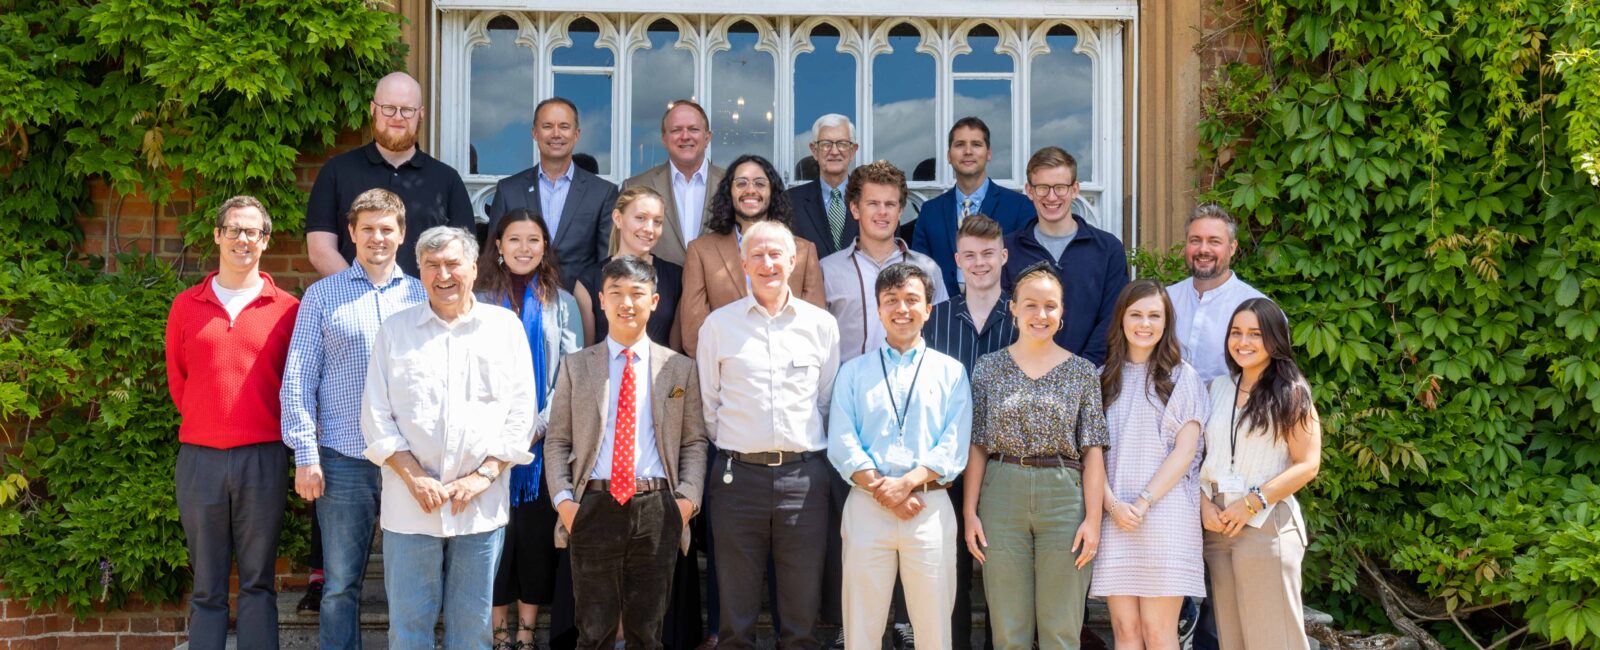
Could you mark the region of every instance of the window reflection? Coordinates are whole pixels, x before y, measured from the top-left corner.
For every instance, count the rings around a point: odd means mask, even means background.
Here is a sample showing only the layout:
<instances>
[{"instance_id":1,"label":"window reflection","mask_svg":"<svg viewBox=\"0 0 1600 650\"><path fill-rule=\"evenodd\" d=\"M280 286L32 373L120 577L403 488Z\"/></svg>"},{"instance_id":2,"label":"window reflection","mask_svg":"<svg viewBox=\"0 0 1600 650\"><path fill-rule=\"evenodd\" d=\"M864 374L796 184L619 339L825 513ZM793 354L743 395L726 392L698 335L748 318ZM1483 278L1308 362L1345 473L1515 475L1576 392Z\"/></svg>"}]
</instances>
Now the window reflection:
<instances>
[{"instance_id":1,"label":"window reflection","mask_svg":"<svg viewBox=\"0 0 1600 650\"><path fill-rule=\"evenodd\" d=\"M556 49L552 54L552 64L556 66L598 66L609 67L615 65L615 54L611 49L597 46L600 33L599 26L593 21L587 18L579 17L572 21L567 28L566 34L573 43L569 46Z\"/></svg>"},{"instance_id":2,"label":"window reflection","mask_svg":"<svg viewBox=\"0 0 1600 650\"><path fill-rule=\"evenodd\" d=\"M760 38L757 28L746 21L732 25L727 36L730 50L715 52L712 61L712 100L707 107L714 136L711 152L725 162L746 153L760 155L769 160L773 159L774 139L774 94L775 64L772 54L754 49Z\"/></svg>"},{"instance_id":3,"label":"window reflection","mask_svg":"<svg viewBox=\"0 0 1600 650\"><path fill-rule=\"evenodd\" d=\"M589 170L601 175L611 175L611 155L613 100L611 69L615 61L615 54L608 48L596 46L601 31L596 23L586 18L578 18L567 27L567 34L573 43L569 46L558 48L551 55L554 68L554 95L568 98L578 107L581 134L575 159L582 160L582 156L588 156L595 169ZM600 69L574 69L567 66L581 66Z\"/></svg>"},{"instance_id":4,"label":"window reflection","mask_svg":"<svg viewBox=\"0 0 1600 650\"><path fill-rule=\"evenodd\" d=\"M1080 182L1095 179L1092 143L1092 62L1089 57L1072 51L1079 39L1067 26L1057 25L1049 30L1046 42L1050 52L1036 56L1031 65L1031 117L1030 132L1034 149L1054 145L1064 148L1078 160Z\"/></svg>"},{"instance_id":5,"label":"window reflection","mask_svg":"<svg viewBox=\"0 0 1600 650\"><path fill-rule=\"evenodd\" d=\"M534 158L531 134L532 118L531 111L536 69L534 51L515 43L519 30L517 21L503 15L490 20L486 32L491 43L474 48L470 54L471 100L469 150L476 155L476 173L495 175L509 175L530 167Z\"/></svg>"},{"instance_id":6,"label":"window reflection","mask_svg":"<svg viewBox=\"0 0 1600 650\"><path fill-rule=\"evenodd\" d=\"M795 60L793 78L795 155L800 158L796 163L792 180L808 180L816 178L816 164L814 160L807 162L809 151L808 146L812 139L811 129L816 120L826 114L835 113L848 116L853 124L858 122L856 111L856 60L853 55L837 51L841 38L839 31L832 25L824 23L815 27L810 34L813 51L798 55Z\"/></svg>"},{"instance_id":7,"label":"window reflection","mask_svg":"<svg viewBox=\"0 0 1600 650\"><path fill-rule=\"evenodd\" d=\"M1013 87L1011 81L1003 79L956 79L953 83L953 119L969 116L978 116L990 128L990 147L992 155L987 171L990 178L1009 179L1013 178L1012 159L1012 119ZM967 42L973 51L955 58L952 65L954 73L1014 73L1014 61L1010 55L995 51L1000 42L997 32L990 25L977 25L967 34Z\"/></svg>"},{"instance_id":8,"label":"window reflection","mask_svg":"<svg viewBox=\"0 0 1600 650\"><path fill-rule=\"evenodd\" d=\"M936 133L934 102L936 83L935 61L932 55L915 52L922 35L910 23L902 23L889 31L888 40L894 52L879 55L873 59L873 158L889 161L900 169L912 172L925 161L934 159L941 135Z\"/></svg>"},{"instance_id":9,"label":"window reflection","mask_svg":"<svg viewBox=\"0 0 1600 650\"><path fill-rule=\"evenodd\" d=\"M632 112L629 122L629 133L631 161L627 174L631 176L668 160L660 139L660 119L672 100L694 96L693 66L695 61L692 52L675 48L680 35L676 24L662 18L648 28L649 47L633 51Z\"/></svg>"}]
</instances>

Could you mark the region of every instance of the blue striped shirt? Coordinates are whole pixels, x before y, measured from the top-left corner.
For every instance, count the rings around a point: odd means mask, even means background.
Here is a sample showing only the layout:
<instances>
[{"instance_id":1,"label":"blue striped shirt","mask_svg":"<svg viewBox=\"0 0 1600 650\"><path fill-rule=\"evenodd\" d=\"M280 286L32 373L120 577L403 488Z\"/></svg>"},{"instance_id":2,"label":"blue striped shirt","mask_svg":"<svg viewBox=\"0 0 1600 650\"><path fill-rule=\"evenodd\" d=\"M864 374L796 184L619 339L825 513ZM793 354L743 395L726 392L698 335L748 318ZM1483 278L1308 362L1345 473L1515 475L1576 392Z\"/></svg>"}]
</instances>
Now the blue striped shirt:
<instances>
[{"instance_id":1,"label":"blue striped shirt","mask_svg":"<svg viewBox=\"0 0 1600 650\"><path fill-rule=\"evenodd\" d=\"M1017 339L1017 331L1009 310L1009 295L1002 294L980 328L974 323L965 295L954 296L946 302L934 305L932 313L924 325L923 336L929 347L957 359L970 374L980 356L1004 349Z\"/></svg>"},{"instance_id":2,"label":"blue striped shirt","mask_svg":"<svg viewBox=\"0 0 1600 650\"><path fill-rule=\"evenodd\" d=\"M325 446L351 458L361 458L366 444L358 422L372 344L384 318L427 300L422 283L395 266L387 283L374 287L360 263L313 283L302 297L285 366L280 394L282 437L294 453L296 467L319 463L318 446Z\"/></svg>"}]
</instances>

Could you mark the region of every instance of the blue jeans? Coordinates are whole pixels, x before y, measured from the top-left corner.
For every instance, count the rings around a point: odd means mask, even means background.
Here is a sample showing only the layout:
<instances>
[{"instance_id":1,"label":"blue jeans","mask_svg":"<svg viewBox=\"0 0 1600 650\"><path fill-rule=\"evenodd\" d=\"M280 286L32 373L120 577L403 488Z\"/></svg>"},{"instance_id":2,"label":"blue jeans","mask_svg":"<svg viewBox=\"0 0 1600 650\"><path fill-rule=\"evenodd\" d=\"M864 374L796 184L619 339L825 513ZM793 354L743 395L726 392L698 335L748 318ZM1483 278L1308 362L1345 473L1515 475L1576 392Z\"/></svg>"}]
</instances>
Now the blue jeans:
<instances>
[{"instance_id":1,"label":"blue jeans","mask_svg":"<svg viewBox=\"0 0 1600 650\"><path fill-rule=\"evenodd\" d=\"M361 591L377 520L381 491L381 469L364 458L352 458L326 447L319 447L319 454L325 482L324 494L316 503L316 515L322 531L322 549L325 583L319 612L319 640L321 649L361 649L359 618Z\"/></svg>"},{"instance_id":2,"label":"blue jeans","mask_svg":"<svg viewBox=\"0 0 1600 650\"><path fill-rule=\"evenodd\" d=\"M493 583L503 542L503 528L489 532L445 538L384 531L385 584L389 605L389 647L395 650L433 650L434 630L442 608L444 621L444 650L489 650L492 642L491 615Z\"/></svg>"}]
</instances>

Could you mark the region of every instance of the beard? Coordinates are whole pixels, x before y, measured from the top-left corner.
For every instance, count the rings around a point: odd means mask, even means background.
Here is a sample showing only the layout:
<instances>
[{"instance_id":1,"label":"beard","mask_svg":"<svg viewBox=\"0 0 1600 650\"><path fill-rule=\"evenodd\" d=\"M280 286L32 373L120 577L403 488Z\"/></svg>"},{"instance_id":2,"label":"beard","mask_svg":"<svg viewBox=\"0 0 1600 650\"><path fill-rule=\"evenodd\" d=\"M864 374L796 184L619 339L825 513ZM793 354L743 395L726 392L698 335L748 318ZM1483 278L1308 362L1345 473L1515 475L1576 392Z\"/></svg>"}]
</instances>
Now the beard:
<instances>
[{"instance_id":1,"label":"beard","mask_svg":"<svg viewBox=\"0 0 1600 650\"><path fill-rule=\"evenodd\" d=\"M1198 261L1189 262L1186 266L1188 271L1195 279L1204 280L1210 280L1218 278L1224 274L1229 270L1229 266L1225 264L1219 259L1212 259L1210 268L1206 270L1201 270L1198 265Z\"/></svg>"},{"instance_id":2,"label":"beard","mask_svg":"<svg viewBox=\"0 0 1600 650\"><path fill-rule=\"evenodd\" d=\"M417 143L417 128L409 128L403 135L392 135L387 131L374 124L371 130L375 141L385 149L392 151L408 151Z\"/></svg>"}]
</instances>

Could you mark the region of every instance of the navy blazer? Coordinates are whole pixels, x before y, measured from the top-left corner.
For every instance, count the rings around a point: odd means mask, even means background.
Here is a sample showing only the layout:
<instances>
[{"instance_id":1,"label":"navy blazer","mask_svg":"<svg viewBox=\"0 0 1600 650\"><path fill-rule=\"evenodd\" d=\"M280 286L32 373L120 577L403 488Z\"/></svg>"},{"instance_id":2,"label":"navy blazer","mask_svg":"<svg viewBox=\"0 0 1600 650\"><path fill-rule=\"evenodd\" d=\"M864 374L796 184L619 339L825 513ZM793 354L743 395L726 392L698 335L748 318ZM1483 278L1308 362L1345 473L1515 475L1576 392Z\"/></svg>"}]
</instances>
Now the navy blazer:
<instances>
[{"instance_id":1,"label":"navy blazer","mask_svg":"<svg viewBox=\"0 0 1600 650\"><path fill-rule=\"evenodd\" d=\"M1107 332L1115 318L1115 304L1122 289L1130 282L1125 248L1116 237L1087 223L1080 215L1072 214L1079 228L1059 259L1052 259L1051 254L1035 237L1034 230L1037 219L1031 220L1016 232L1004 238L1009 257L1002 272L1002 289L1015 299L1014 282L1022 270L1039 261L1050 261L1063 284L1065 314L1063 324L1054 338L1059 345L1097 365L1104 363L1108 347Z\"/></svg>"},{"instance_id":2,"label":"navy blazer","mask_svg":"<svg viewBox=\"0 0 1600 650\"><path fill-rule=\"evenodd\" d=\"M612 226L612 213L619 193L616 185L583 169L574 167L572 180L556 230L552 237L560 266L563 287L571 292L578 278L609 255L609 237ZM505 178L497 182L494 202L488 208L488 233L492 238L495 226L501 217L515 209L524 208L542 216L542 206L538 195L537 166Z\"/></svg>"},{"instance_id":3,"label":"navy blazer","mask_svg":"<svg viewBox=\"0 0 1600 650\"><path fill-rule=\"evenodd\" d=\"M821 183L818 179L785 190L792 204L794 215L792 229L795 235L812 242L816 246L819 259L837 252L843 247L832 240L825 204L822 197ZM855 240L859 233L859 227L847 201L845 207L847 215L841 238L845 247Z\"/></svg>"},{"instance_id":4,"label":"navy blazer","mask_svg":"<svg viewBox=\"0 0 1600 650\"><path fill-rule=\"evenodd\" d=\"M910 243L910 248L931 257L942 271L946 285L954 294L957 290L955 254L957 223L959 205L956 190L952 189L926 201L921 208ZM1004 234L1009 235L1019 230L1036 216L1036 209L1029 199L1021 193L1005 188L988 178L983 200L977 212L997 221Z\"/></svg>"}]
</instances>

